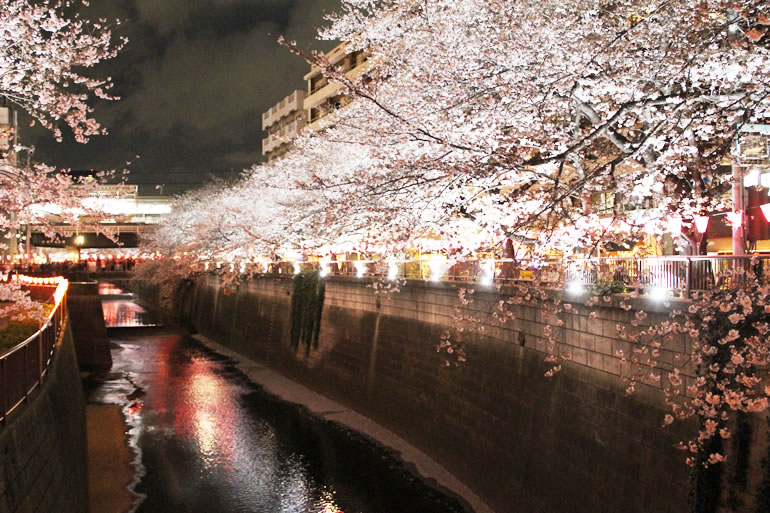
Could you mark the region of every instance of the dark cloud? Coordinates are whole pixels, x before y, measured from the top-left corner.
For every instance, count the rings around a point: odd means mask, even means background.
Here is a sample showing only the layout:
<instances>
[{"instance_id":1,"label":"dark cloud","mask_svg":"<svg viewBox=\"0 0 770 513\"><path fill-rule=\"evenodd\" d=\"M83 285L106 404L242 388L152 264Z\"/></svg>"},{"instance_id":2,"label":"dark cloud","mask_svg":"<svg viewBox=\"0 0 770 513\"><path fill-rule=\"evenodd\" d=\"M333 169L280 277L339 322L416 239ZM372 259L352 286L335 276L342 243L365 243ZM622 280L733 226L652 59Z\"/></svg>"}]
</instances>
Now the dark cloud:
<instances>
[{"instance_id":1,"label":"dark cloud","mask_svg":"<svg viewBox=\"0 0 770 513\"><path fill-rule=\"evenodd\" d=\"M281 34L305 47L329 50L334 43L315 40L316 28L324 23L323 15L338 8L339 0L103 0L88 8L88 17L120 18L123 24L116 31L130 39L120 56L96 69L94 73L112 75L120 102L101 102L95 106L96 118L111 131L107 136L94 138L85 146L69 141L59 144L53 143L47 133L31 129L23 135L38 148L36 158L60 167L85 168L118 168L131 160L132 179L142 183L178 183L185 186L201 181L210 174L231 174L261 159L261 113L294 89L304 87L302 77L309 67L302 60L292 55L275 41Z\"/></svg>"}]
</instances>

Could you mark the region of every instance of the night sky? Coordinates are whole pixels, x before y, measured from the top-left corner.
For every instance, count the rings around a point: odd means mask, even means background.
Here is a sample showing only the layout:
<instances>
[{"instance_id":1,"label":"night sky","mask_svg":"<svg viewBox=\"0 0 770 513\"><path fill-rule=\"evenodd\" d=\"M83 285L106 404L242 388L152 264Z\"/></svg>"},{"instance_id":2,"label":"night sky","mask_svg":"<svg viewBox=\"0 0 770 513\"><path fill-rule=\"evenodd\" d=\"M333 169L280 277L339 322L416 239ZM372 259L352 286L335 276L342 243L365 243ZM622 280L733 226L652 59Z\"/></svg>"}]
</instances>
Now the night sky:
<instances>
[{"instance_id":1,"label":"night sky","mask_svg":"<svg viewBox=\"0 0 770 513\"><path fill-rule=\"evenodd\" d=\"M83 169L123 169L130 161L128 183L139 183L142 194L159 194L155 184L164 184L163 194L175 193L201 184L213 176L228 178L261 160L261 113L295 89L305 87L302 77L309 69L308 64L275 42L280 34L304 47L328 51L335 43L316 40L316 28L325 24L323 14L339 8L339 0L94 0L84 12L88 19L104 17L123 21L114 32L129 38L128 44L119 56L94 70L95 76L112 76L119 101L95 103L95 118L109 130L109 135L93 137L86 145L78 144L65 129L65 141L57 144L50 134L39 128L22 128L22 142L36 146L35 159L60 168Z\"/></svg>"}]
</instances>

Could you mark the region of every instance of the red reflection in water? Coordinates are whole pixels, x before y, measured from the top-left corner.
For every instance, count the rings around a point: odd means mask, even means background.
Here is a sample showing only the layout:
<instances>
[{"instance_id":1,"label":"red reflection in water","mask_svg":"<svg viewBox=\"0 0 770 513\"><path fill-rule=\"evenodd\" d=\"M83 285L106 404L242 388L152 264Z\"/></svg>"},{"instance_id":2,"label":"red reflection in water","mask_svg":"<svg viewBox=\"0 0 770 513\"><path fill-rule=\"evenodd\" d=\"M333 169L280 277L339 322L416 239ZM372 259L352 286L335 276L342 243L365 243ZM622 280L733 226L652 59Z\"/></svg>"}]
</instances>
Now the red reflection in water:
<instances>
[{"instance_id":1,"label":"red reflection in water","mask_svg":"<svg viewBox=\"0 0 770 513\"><path fill-rule=\"evenodd\" d=\"M177 435L183 436L195 441L199 449L201 457L206 465L222 465L232 470L238 467L234 453L237 443L233 431L240 429L241 416L235 413L233 401L226 389L227 385L222 378L214 373L210 361L196 358L185 367L183 376L184 384L182 402L176 405L174 424Z\"/></svg>"},{"instance_id":2,"label":"red reflection in water","mask_svg":"<svg viewBox=\"0 0 770 513\"><path fill-rule=\"evenodd\" d=\"M124 290L111 283L103 282L98 282L98 295L118 295L126 293Z\"/></svg>"},{"instance_id":3,"label":"red reflection in water","mask_svg":"<svg viewBox=\"0 0 770 513\"><path fill-rule=\"evenodd\" d=\"M140 512L185 511L192 513L255 511L274 513L343 513L336 503L334 489L321 484L308 474L306 459L282 445L273 427L245 407L243 395L252 390L236 382L230 372L223 372L223 364L200 352L181 336L163 334L125 340L115 358L115 367L131 376L134 392L121 396L128 400L123 409L147 461L158 462L147 467L147 475L153 477L145 482L149 496Z\"/></svg>"},{"instance_id":4,"label":"red reflection in water","mask_svg":"<svg viewBox=\"0 0 770 513\"><path fill-rule=\"evenodd\" d=\"M126 301L120 300L118 301L102 301L102 307L105 323L107 327L125 327L148 326L146 318L148 313L146 309L131 301Z\"/></svg>"}]
</instances>

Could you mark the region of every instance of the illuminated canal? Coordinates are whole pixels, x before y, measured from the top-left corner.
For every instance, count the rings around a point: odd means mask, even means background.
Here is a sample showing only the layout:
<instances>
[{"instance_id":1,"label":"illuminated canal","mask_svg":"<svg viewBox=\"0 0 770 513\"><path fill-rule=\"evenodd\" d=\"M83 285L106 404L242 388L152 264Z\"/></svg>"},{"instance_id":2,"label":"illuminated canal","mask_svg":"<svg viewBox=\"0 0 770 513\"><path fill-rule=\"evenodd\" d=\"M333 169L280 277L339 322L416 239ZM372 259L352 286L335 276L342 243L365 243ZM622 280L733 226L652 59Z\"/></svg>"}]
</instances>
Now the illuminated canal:
<instances>
[{"instance_id":1,"label":"illuminated canal","mask_svg":"<svg viewBox=\"0 0 770 513\"><path fill-rule=\"evenodd\" d=\"M386 449L361 436L325 420L308 415L302 408L280 401L247 380L227 359L210 351L177 329L154 327L111 330L113 365L112 372L90 388L89 403L122 405L132 447L137 455L137 481L134 490L141 498L136 511L148 513L210 513L223 512L296 513L448 513L469 511L455 500L426 485ZM104 315L115 327L141 323L145 309L117 290L105 297Z\"/></svg>"}]
</instances>

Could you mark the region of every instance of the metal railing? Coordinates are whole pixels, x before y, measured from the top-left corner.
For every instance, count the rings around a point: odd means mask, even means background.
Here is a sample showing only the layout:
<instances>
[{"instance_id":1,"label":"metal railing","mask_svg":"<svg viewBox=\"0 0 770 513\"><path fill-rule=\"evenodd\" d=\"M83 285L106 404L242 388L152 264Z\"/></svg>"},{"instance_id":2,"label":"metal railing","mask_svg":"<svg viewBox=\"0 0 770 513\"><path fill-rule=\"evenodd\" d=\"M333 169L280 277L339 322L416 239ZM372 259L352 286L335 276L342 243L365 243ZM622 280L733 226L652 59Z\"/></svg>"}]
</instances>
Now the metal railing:
<instances>
[{"instance_id":1,"label":"metal railing","mask_svg":"<svg viewBox=\"0 0 770 513\"><path fill-rule=\"evenodd\" d=\"M26 340L0 354L0 421L5 423L9 414L26 401L29 396L42 381L47 372L53 357L56 344L62 332L67 314L66 300L67 290L67 280L61 280L55 286L56 292L51 291L54 298L54 306L43 326ZM34 284L41 286L48 287L48 284Z\"/></svg>"},{"instance_id":2,"label":"metal railing","mask_svg":"<svg viewBox=\"0 0 770 513\"><path fill-rule=\"evenodd\" d=\"M304 270L321 270L324 275L359 277L383 277L392 279L474 282L485 284L500 283L504 284L537 282L549 286L563 286L572 282L590 286L600 280L621 282L628 288L636 288L643 293L653 288L679 292L686 298L694 291L739 285L745 273L752 269L763 276L764 281L770 281L770 256L759 256L753 265L751 256L668 256L664 257L629 258L556 259L535 261L506 259L471 260L452 262L445 259L433 259L390 261L363 260L296 262L284 261L259 264L249 264L241 270L248 268L251 272L291 274Z\"/></svg>"}]
</instances>

